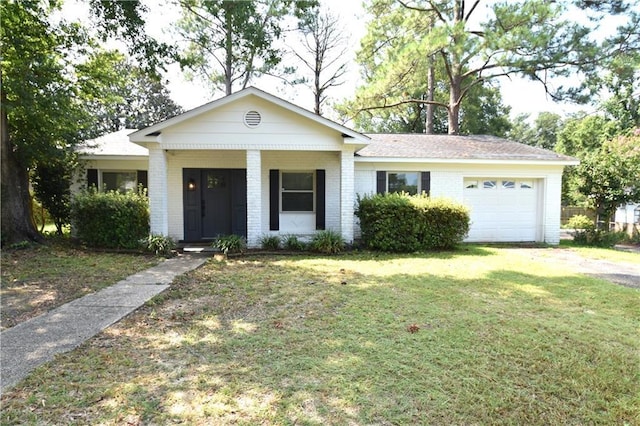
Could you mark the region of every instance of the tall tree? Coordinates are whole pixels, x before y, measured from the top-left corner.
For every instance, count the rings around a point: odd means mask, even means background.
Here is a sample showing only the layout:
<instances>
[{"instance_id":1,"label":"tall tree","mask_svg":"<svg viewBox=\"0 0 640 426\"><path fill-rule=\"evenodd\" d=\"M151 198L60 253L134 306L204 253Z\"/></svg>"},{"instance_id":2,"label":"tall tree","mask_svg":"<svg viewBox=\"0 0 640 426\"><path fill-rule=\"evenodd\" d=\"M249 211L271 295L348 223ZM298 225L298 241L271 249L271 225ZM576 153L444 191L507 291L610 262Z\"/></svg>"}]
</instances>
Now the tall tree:
<instances>
[{"instance_id":1,"label":"tall tree","mask_svg":"<svg viewBox=\"0 0 640 426\"><path fill-rule=\"evenodd\" d=\"M52 12L60 6L60 1L32 1L0 0L0 38L2 49L0 72L0 99L2 179L1 185L2 197L2 245L20 241L41 239L31 220L29 184L29 172L49 161L63 160L73 145L84 137L89 126L89 115L82 102L87 99L76 64L89 55L94 46L78 24L58 23L50 21ZM151 68L162 64L151 55L171 50L146 37L141 29L143 7L138 0L113 2L104 0L91 0L95 17L103 27L102 36L117 35L130 41L129 48L143 64Z\"/></svg>"},{"instance_id":2,"label":"tall tree","mask_svg":"<svg viewBox=\"0 0 640 426\"><path fill-rule=\"evenodd\" d=\"M581 160L581 164L576 168L575 179L577 189L594 209L597 213L599 221L608 229L608 225L616 209L619 205L640 200L640 129L636 129L636 133L626 136L619 136L605 142L599 150L586 153Z\"/></svg>"},{"instance_id":3,"label":"tall tree","mask_svg":"<svg viewBox=\"0 0 640 426\"><path fill-rule=\"evenodd\" d=\"M95 122L86 138L93 138L105 133L117 131L125 128L140 129L170 118L183 112L182 108L171 99L165 81L156 73L135 65L121 53L117 51L105 51L99 50L93 54L85 64L81 64L78 68L81 75L79 82L85 92L93 94L86 102L86 106L91 115L95 117ZM100 83L105 81L109 84Z\"/></svg>"},{"instance_id":4,"label":"tall tree","mask_svg":"<svg viewBox=\"0 0 640 426\"><path fill-rule=\"evenodd\" d=\"M1 104L2 136L1 141L2 175L1 187L2 195L2 245L25 240L41 240L31 220L29 184L29 170L47 158L58 158L61 150L77 141L78 130L87 121L87 116L78 103L74 87L65 58L65 49L78 42L77 28L69 27L54 28L45 20L50 11L41 2L3 1L0 5L0 38L3 51L0 70L1 74Z\"/></svg>"},{"instance_id":5,"label":"tall tree","mask_svg":"<svg viewBox=\"0 0 640 426\"><path fill-rule=\"evenodd\" d=\"M590 38L591 27L567 19L571 4L567 2L550 2L546 0L496 1L483 9L480 0L469 2L461 0L372 0L366 8L372 17L358 59L364 69L365 85L358 90L355 105L361 110L393 106L405 103L432 104L447 110L449 133L460 133L460 108L474 86L506 76L519 75L542 83L546 91L556 98L569 95L576 98L585 93L575 88L567 89L560 86L555 91L550 84L554 77L566 77L579 71L589 82L596 75L600 65L613 58L638 49L640 42L634 29L640 19L625 1L615 0L615 7L604 8L600 2L577 1L580 5L601 16L605 13L626 13L628 25L619 28L619 35L600 44ZM417 98L406 96L406 86L414 75L427 73L426 59L434 56L445 70L445 80L448 90L448 99L431 101L424 96ZM487 18L480 20L475 17L484 13ZM596 87L584 85L581 89Z\"/></svg>"},{"instance_id":6,"label":"tall tree","mask_svg":"<svg viewBox=\"0 0 640 426\"><path fill-rule=\"evenodd\" d=\"M317 1L273 0L248 0L244 1L224 0L179 0L182 16L177 25L178 33L188 41L188 47L182 54L182 64L207 83L214 92L222 90L228 95L238 88L245 88L254 78L271 72L281 62L280 52L274 44L283 34L284 18L291 16L301 18L306 17L305 13L317 5Z\"/></svg>"},{"instance_id":7,"label":"tall tree","mask_svg":"<svg viewBox=\"0 0 640 426\"><path fill-rule=\"evenodd\" d=\"M551 150L554 150L558 139L558 133L562 130L563 121L562 117L557 114L549 112L540 112L534 121L533 126L528 122L530 114L520 114L516 116L512 123L511 130L507 133L507 137L513 140L529 145Z\"/></svg>"},{"instance_id":8,"label":"tall tree","mask_svg":"<svg viewBox=\"0 0 640 426\"><path fill-rule=\"evenodd\" d=\"M338 17L328 12L321 12L317 7L310 15L309 19L301 21L299 27L302 34L302 49L293 53L302 61L306 69L312 73L311 86L314 97L314 112L322 116L322 106L328 96L326 92L331 88L345 84L343 78L347 71L347 62L345 58L347 51L347 40L344 29L340 26Z\"/></svg>"},{"instance_id":9,"label":"tall tree","mask_svg":"<svg viewBox=\"0 0 640 426\"><path fill-rule=\"evenodd\" d=\"M379 108L369 109L356 115L354 121L354 126L362 131L371 132L406 133L418 133L437 134L448 133L448 119L446 111L440 107L429 113L429 103L408 102L386 108ZM468 95L467 100L461 109L462 122L458 133L465 134L489 134L504 137L512 126L508 119L510 108L502 103L500 90L487 84L475 86ZM428 81L418 82L416 78L416 86L411 92L411 85L408 84L406 94L416 99L421 98L428 100ZM442 84L436 84L433 93L432 99L441 99L447 95ZM348 117L354 107L349 102L337 108L343 117Z\"/></svg>"}]
</instances>

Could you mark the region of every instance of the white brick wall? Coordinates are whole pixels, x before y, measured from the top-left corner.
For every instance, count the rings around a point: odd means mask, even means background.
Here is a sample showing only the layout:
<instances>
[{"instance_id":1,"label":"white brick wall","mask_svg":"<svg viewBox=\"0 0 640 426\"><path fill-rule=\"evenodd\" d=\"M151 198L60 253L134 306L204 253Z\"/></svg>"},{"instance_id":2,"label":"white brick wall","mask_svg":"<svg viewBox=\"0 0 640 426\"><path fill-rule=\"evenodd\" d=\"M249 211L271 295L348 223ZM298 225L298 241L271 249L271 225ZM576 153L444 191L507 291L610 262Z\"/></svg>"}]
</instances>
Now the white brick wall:
<instances>
[{"instance_id":1,"label":"white brick wall","mask_svg":"<svg viewBox=\"0 0 640 426\"><path fill-rule=\"evenodd\" d=\"M169 235L168 218L167 205L168 207L167 188L167 161L165 151L156 147L149 147L149 164L148 183L149 205L151 214L150 221L150 232L154 234Z\"/></svg>"},{"instance_id":2,"label":"white brick wall","mask_svg":"<svg viewBox=\"0 0 640 426\"><path fill-rule=\"evenodd\" d=\"M268 206L268 198L263 202L262 196L260 198L262 183L261 152L256 150L248 150L246 154L247 180L247 243L249 247L258 247L260 244L260 239L263 233L262 218L262 214L254 214L261 211Z\"/></svg>"}]
</instances>

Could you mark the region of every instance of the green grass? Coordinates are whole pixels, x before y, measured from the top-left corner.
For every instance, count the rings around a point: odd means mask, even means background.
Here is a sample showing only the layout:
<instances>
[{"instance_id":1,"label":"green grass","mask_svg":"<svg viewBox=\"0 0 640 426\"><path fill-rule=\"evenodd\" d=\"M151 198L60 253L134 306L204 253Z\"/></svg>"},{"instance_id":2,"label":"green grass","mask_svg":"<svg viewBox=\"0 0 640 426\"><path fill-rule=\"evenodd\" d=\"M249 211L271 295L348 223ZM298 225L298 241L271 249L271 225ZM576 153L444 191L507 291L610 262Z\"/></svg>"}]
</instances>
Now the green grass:
<instances>
[{"instance_id":1,"label":"green grass","mask_svg":"<svg viewBox=\"0 0 640 426\"><path fill-rule=\"evenodd\" d=\"M640 291L575 274L556 265L533 261L529 257L497 248L468 247L466 251L418 256L359 254L337 256L241 257L224 262L212 262L178 279L166 293L71 353L59 356L2 396L2 423L53 424L303 424L307 425L344 424L640 424Z\"/></svg>"}]
</instances>

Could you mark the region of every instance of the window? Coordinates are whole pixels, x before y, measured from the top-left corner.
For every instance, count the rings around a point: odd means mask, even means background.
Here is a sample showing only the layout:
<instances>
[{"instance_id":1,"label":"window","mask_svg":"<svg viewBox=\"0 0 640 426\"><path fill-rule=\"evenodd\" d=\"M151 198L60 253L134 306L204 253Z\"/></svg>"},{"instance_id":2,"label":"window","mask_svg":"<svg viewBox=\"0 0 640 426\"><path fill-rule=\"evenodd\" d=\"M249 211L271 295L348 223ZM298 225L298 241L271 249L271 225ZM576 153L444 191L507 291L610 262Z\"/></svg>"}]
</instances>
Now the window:
<instances>
[{"instance_id":1,"label":"window","mask_svg":"<svg viewBox=\"0 0 640 426\"><path fill-rule=\"evenodd\" d=\"M497 188L497 182L494 180L485 180L483 183L483 188L488 189L492 189Z\"/></svg>"},{"instance_id":2,"label":"window","mask_svg":"<svg viewBox=\"0 0 640 426\"><path fill-rule=\"evenodd\" d=\"M515 181L507 180L503 180L502 183L502 188L507 189L515 189Z\"/></svg>"},{"instance_id":3,"label":"window","mask_svg":"<svg viewBox=\"0 0 640 426\"><path fill-rule=\"evenodd\" d=\"M478 180L473 180L465 179L464 184L464 188L471 189L477 189L478 187Z\"/></svg>"},{"instance_id":4,"label":"window","mask_svg":"<svg viewBox=\"0 0 640 426\"><path fill-rule=\"evenodd\" d=\"M532 189L533 187L533 181L529 180L524 180L520 182L520 188L523 189Z\"/></svg>"},{"instance_id":5,"label":"window","mask_svg":"<svg viewBox=\"0 0 640 426\"><path fill-rule=\"evenodd\" d=\"M391 193L405 192L411 194L409 195L414 195L418 194L419 172L389 172L387 176L388 176L388 192Z\"/></svg>"},{"instance_id":6,"label":"window","mask_svg":"<svg viewBox=\"0 0 640 426\"><path fill-rule=\"evenodd\" d=\"M314 172L282 172L281 177L281 207L283 212L314 212Z\"/></svg>"},{"instance_id":7,"label":"window","mask_svg":"<svg viewBox=\"0 0 640 426\"><path fill-rule=\"evenodd\" d=\"M125 192L137 189L137 171L127 171L125 172L102 172L102 186L106 191L115 190L121 192Z\"/></svg>"}]
</instances>

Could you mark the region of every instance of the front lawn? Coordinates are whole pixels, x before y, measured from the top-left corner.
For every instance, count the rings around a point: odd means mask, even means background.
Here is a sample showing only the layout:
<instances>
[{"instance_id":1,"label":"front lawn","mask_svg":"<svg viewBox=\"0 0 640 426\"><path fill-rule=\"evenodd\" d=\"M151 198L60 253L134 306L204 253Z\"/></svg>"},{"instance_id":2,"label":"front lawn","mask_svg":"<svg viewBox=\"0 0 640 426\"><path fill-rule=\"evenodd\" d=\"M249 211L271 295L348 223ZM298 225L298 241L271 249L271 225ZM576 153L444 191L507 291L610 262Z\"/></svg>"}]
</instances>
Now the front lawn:
<instances>
[{"instance_id":1,"label":"front lawn","mask_svg":"<svg viewBox=\"0 0 640 426\"><path fill-rule=\"evenodd\" d=\"M418 256L358 254L329 257L304 256L284 257L244 256L220 263L213 261L177 280L170 290L75 351L56 358L2 396L2 422L42 424L298 424L319 425L486 424L640 424L640 291L577 275L557 265L534 261L513 251L469 246L465 251Z\"/></svg>"},{"instance_id":2,"label":"front lawn","mask_svg":"<svg viewBox=\"0 0 640 426\"><path fill-rule=\"evenodd\" d=\"M52 241L45 245L35 245L20 249L3 249L1 256L1 275L0 286L1 316L0 329L6 329L57 307L84 295L114 284L132 274L150 267L158 263L158 259L152 256L117 253L98 252L74 247L67 242Z\"/></svg>"}]
</instances>

